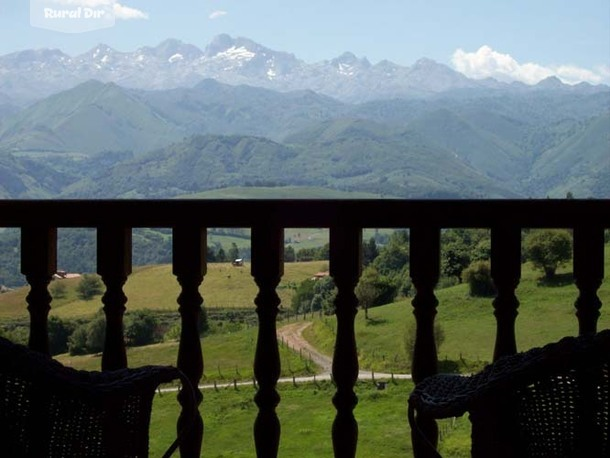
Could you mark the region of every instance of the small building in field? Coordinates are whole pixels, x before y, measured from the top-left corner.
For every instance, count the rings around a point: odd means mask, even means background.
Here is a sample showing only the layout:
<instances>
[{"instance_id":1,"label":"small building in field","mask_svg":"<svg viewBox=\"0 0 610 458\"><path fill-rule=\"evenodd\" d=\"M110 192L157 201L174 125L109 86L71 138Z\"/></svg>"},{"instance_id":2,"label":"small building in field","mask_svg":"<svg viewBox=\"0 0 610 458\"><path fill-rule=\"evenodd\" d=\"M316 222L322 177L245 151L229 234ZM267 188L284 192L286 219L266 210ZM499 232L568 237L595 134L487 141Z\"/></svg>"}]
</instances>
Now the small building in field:
<instances>
[{"instance_id":1,"label":"small building in field","mask_svg":"<svg viewBox=\"0 0 610 458\"><path fill-rule=\"evenodd\" d=\"M314 280L319 280L321 279L329 276L329 271L322 271L324 272L319 272L313 275L311 279Z\"/></svg>"}]
</instances>

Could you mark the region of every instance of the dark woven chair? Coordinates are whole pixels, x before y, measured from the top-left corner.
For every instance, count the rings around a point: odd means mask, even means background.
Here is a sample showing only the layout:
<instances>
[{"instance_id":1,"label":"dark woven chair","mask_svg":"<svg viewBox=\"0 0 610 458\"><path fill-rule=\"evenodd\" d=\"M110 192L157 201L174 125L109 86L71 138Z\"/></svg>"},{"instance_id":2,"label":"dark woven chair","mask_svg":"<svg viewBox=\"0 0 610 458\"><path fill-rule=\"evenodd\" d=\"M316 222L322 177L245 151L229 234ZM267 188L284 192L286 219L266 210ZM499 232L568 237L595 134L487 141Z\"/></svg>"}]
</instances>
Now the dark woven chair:
<instances>
[{"instance_id":1,"label":"dark woven chair","mask_svg":"<svg viewBox=\"0 0 610 458\"><path fill-rule=\"evenodd\" d=\"M458 417L468 412L472 427L472 457L554 457L610 457L610 387L609 376L610 354L610 330L605 330L594 336L568 337L545 346L499 359L477 374L470 376L443 374L428 377L418 384L409 397L409 422L415 434L420 434L415 420L417 415L424 415L436 419ZM431 456L438 456L432 445L428 443Z\"/></svg>"},{"instance_id":2,"label":"dark woven chair","mask_svg":"<svg viewBox=\"0 0 610 458\"><path fill-rule=\"evenodd\" d=\"M125 458L148 457L149 431L153 397L160 384L180 380L192 399L193 416L195 405L193 387L177 368L170 366L149 366L102 372L79 371L62 365L50 357L0 338L0 456L14 458L22 457L43 458L59 457L85 458L92 457ZM167 457L173 454L187 430L178 434L163 456Z\"/></svg>"}]
</instances>

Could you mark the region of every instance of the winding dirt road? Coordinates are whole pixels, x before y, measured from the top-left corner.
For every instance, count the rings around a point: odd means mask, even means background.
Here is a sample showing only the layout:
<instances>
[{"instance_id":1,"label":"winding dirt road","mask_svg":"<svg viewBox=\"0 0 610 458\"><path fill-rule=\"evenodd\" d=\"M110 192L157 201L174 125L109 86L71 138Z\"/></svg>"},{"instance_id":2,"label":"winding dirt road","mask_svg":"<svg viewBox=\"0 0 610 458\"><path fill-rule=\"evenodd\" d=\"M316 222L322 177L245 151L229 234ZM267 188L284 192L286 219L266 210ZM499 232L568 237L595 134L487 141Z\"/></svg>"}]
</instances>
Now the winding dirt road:
<instances>
[{"instance_id":1,"label":"winding dirt road","mask_svg":"<svg viewBox=\"0 0 610 458\"><path fill-rule=\"evenodd\" d=\"M309 354L311 360L322 368L322 375L326 375L331 373L333 359L321 353L308 342L302 335L303 331L313 323L304 321L303 322L296 322L283 326L277 330L278 340L282 341L295 351L303 351Z\"/></svg>"},{"instance_id":2,"label":"winding dirt road","mask_svg":"<svg viewBox=\"0 0 610 458\"><path fill-rule=\"evenodd\" d=\"M304 330L312 324L312 322L303 321L293 323L283 326L277 330L278 340L283 340L284 343L289 345L293 350L298 351L300 350L309 354L311 360L322 368L322 372L318 376L322 378L329 378L332 370L332 358L321 353L306 340L302 334ZM398 374L374 373L369 370L359 370L358 379L391 378L411 379L411 374Z\"/></svg>"},{"instance_id":3,"label":"winding dirt road","mask_svg":"<svg viewBox=\"0 0 610 458\"><path fill-rule=\"evenodd\" d=\"M332 369L332 358L326 355L321 353L306 340L302 334L305 329L313 324L312 322L300 321L283 326L277 330L278 340L282 340L286 344L295 351L301 351L306 352L312 361L321 367L321 372L313 376L307 376L283 378L279 379L277 383L298 382L303 382L319 380L330 380ZM378 379L383 378L411 379L411 374L402 374L372 373L374 372L360 369L358 379ZM252 384L252 381L236 381L213 385L209 384L200 384L199 389L212 388ZM177 391L176 387L166 388L159 391Z\"/></svg>"}]
</instances>

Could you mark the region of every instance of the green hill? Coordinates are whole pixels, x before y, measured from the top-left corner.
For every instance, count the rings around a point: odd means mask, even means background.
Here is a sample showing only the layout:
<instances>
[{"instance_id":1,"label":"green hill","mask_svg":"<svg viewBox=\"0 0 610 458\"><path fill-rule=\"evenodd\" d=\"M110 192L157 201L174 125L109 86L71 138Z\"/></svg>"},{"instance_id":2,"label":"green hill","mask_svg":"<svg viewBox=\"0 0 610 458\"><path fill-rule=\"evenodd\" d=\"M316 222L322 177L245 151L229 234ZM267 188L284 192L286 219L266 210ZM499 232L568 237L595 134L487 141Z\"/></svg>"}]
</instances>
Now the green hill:
<instances>
[{"instance_id":1,"label":"green hill","mask_svg":"<svg viewBox=\"0 0 610 458\"><path fill-rule=\"evenodd\" d=\"M150 107L126 90L113 83L103 83L92 80L67 91L55 95L36 103L13 116L5 118L0 126L0 144L6 149L12 151L49 151L90 154L105 151L146 151L184 137L184 130L155 113Z\"/></svg>"},{"instance_id":2,"label":"green hill","mask_svg":"<svg viewBox=\"0 0 610 458\"><path fill-rule=\"evenodd\" d=\"M96 198L102 195L113 198L168 198L223 187L246 185L293 184L303 184L289 181L299 173L289 159L297 154L295 150L264 138L254 137L208 135L191 137L184 141L156 150L127 162L123 162L93 177L84 180L66 189L63 194L67 197Z\"/></svg>"},{"instance_id":3,"label":"green hill","mask_svg":"<svg viewBox=\"0 0 610 458\"><path fill-rule=\"evenodd\" d=\"M573 130L567 139L557 146L546 151L538 157L532 171L530 186L539 190L547 189L547 193L551 196L565 196L568 191L579 197L585 197L594 196L599 193L600 188L605 189L609 185L610 169L610 112L583 122L581 128Z\"/></svg>"},{"instance_id":4,"label":"green hill","mask_svg":"<svg viewBox=\"0 0 610 458\"><path fill-rule=\"evenodd\" d=\"M254 186L306 186L407 198L486 198L563 196L568 191L579 197L608 197L608 109L610 92L587 93L579 91L461 91L418 100L381 100L358 105L346 104L310 91L282 92L246 86L230 86L207 79L193 87L154 91L135 90L92 80L0 118L0 149L30 160L18 164L24 173L7 172L7 183L20 179L20 186L7 186L0 191L8 197L113 198L165 198L229 187ZM44 167L59 178L48 184L43 175L35 171Z\"/></svg>"},{"instance_id":5,"label":"green hill","mask_svg":"<svg viewBox=\"0 0 610 458\"><path fill-rule=\"evenodd\" d=\"M412 132L418 132L431 143L451 152L475 169L500 183L508 183L513 187L518 184L520 179L527 175L531 160L526 152L520 149L514 142L520 129L509 120L491 113L478 111L474 113L458 114L446 109L440 109L424 116L409 124L408 129Z\"/></svg>"},{"instance_id":6,"label":"green hill","mask_svg":"<svg viewBox=\"0 0 610 458\"><path fill-rule=\"evenodd\" d=\"M439 303L436 321L441 325L445 338L439 350L439 359L444 370L474 370L491 361L495 341L496 323L493 313L492 298L474 298L469 296L467 284L436 290ZM554 286L546 286L540 283L540 272L532 269L531 264L527 263L522 266L522 278L516 293L520 303L516 324L517 348L523 350L557 340L566 335L578 335L578 326L574 305L578 292L573 282L570 267L559 271L557 282ZM414 320L410 298L368 310L370 320L366 321L362 312L356 315L356 335L361 367L381 372L410 372L410 363L405 351L405 335L412 328ZM335 328L334 319L329 318L313 322L314 326L306 330L306 336L316 347L324 349L327 354L332 354ZM610 329L610 246L606 245L605 263L606 279L598 293L603 305L597 329Z\"/></svg>"},{"instance_id":7,"label":"green hill","mask_svg":"<svg viewBox=\"0 0 610 458\"><path fill-rule=\"evenodd\" d=\"M211 134L263 136L279 142L288 134L305 128L314 122L335 117L348 110L348 106L332 98L310 91L279 92L262 88L243 85L226 85L211 79L206 79L191 88L180 88L164 91L138 91L139 97L164 118L171 120L175 125L182 126L191 134Z\"/></svg>"},{"instance_id":8,"label":"green hill","mask_svg":"<svg viewBox=\"0 0 610 458\"><path fill-rule=\"evenodd\" d=\"M159 311L177 311L178 306L176 300L180 291L176 278L172 273L171 265L153 265L135 268L125 285L124 290L128 297L127 310L149 309ZM258 290L250 273L250 266L234 267L229 263L210 263L200 290L207 308L231 308L254 307L253 301ZM102 307L100 295L89 301L79 300L76 296L76 287L80 277L57 280L66 286L65 297L53 300L50 315L68 319L90 317ZM293 293L291 286L300 282L327 268L328 261L314 261L310 262L286 263L284 275L278 289L278 294L287 308ZM28 315L25 299L30 287L22 287L0 295L0 320L26 319Z\"/></svg>"},{"instance_id":9,"label":"green hill","mask_svg":"<svg viewBox=\"0 0 610 458\"><path fill-rule=\"evenodd\" d=\"M65 174L46 164L19 157L0 151L0 198L5 199L10 199L17 198L21 199L34 198L46 198L57 195L64 187L77 180L77 179L67 174Z\"/></svg>"},{"instance_id":10,"label":"green hill","mask_svg":"<svg viewBox=\"0 0 610 458\"><path fill-rule=\"evenodd\" d=\"M338 120L326 123L323 135L319 128L307 131L289 139L290 144L280 144L261 137L207 135L191 137L183 141L118 164L107 170L72 185L61 194L65 197L96 198L102 195L113 198L166 198L226 187L295 186L318 187L404 198L451 197L457 198L514 197L519 195L496 183L462 161L452 153L426 141L417 133L396 133L370 122Z\"/></svg>"}]
</instances>

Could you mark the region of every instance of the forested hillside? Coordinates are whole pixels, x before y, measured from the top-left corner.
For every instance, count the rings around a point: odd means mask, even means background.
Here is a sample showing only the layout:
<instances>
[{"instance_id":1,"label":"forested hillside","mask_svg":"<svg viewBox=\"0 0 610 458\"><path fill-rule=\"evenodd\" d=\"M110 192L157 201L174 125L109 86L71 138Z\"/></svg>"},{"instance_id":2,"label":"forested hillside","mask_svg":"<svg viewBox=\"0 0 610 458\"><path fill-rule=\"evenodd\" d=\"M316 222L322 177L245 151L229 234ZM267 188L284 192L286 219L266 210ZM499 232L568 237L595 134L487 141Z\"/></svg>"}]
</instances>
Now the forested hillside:
<instances>
[{"instance_id":1,"label":"forested hillside","mask_svg":"<svg viewBox=\"0 0 610 458\"><path fill-rule=\"evenodd\" d=\"M610 130L610 90L587 91L579 88L500 90L455 90L425 98L379 100L353 105L308 91L282 92L247 86L231 86L207 79L190 88L150 91L123 88L115 84L90 81L47 98L0 120L0 159L4 178L1 191L6 198L154 198L167 198L231 186L279 186L298 185L374 193L390 197L423 198L564 197L568 191L578 197L607 197L608 137Z\"/></svg>"}]
</instances>

